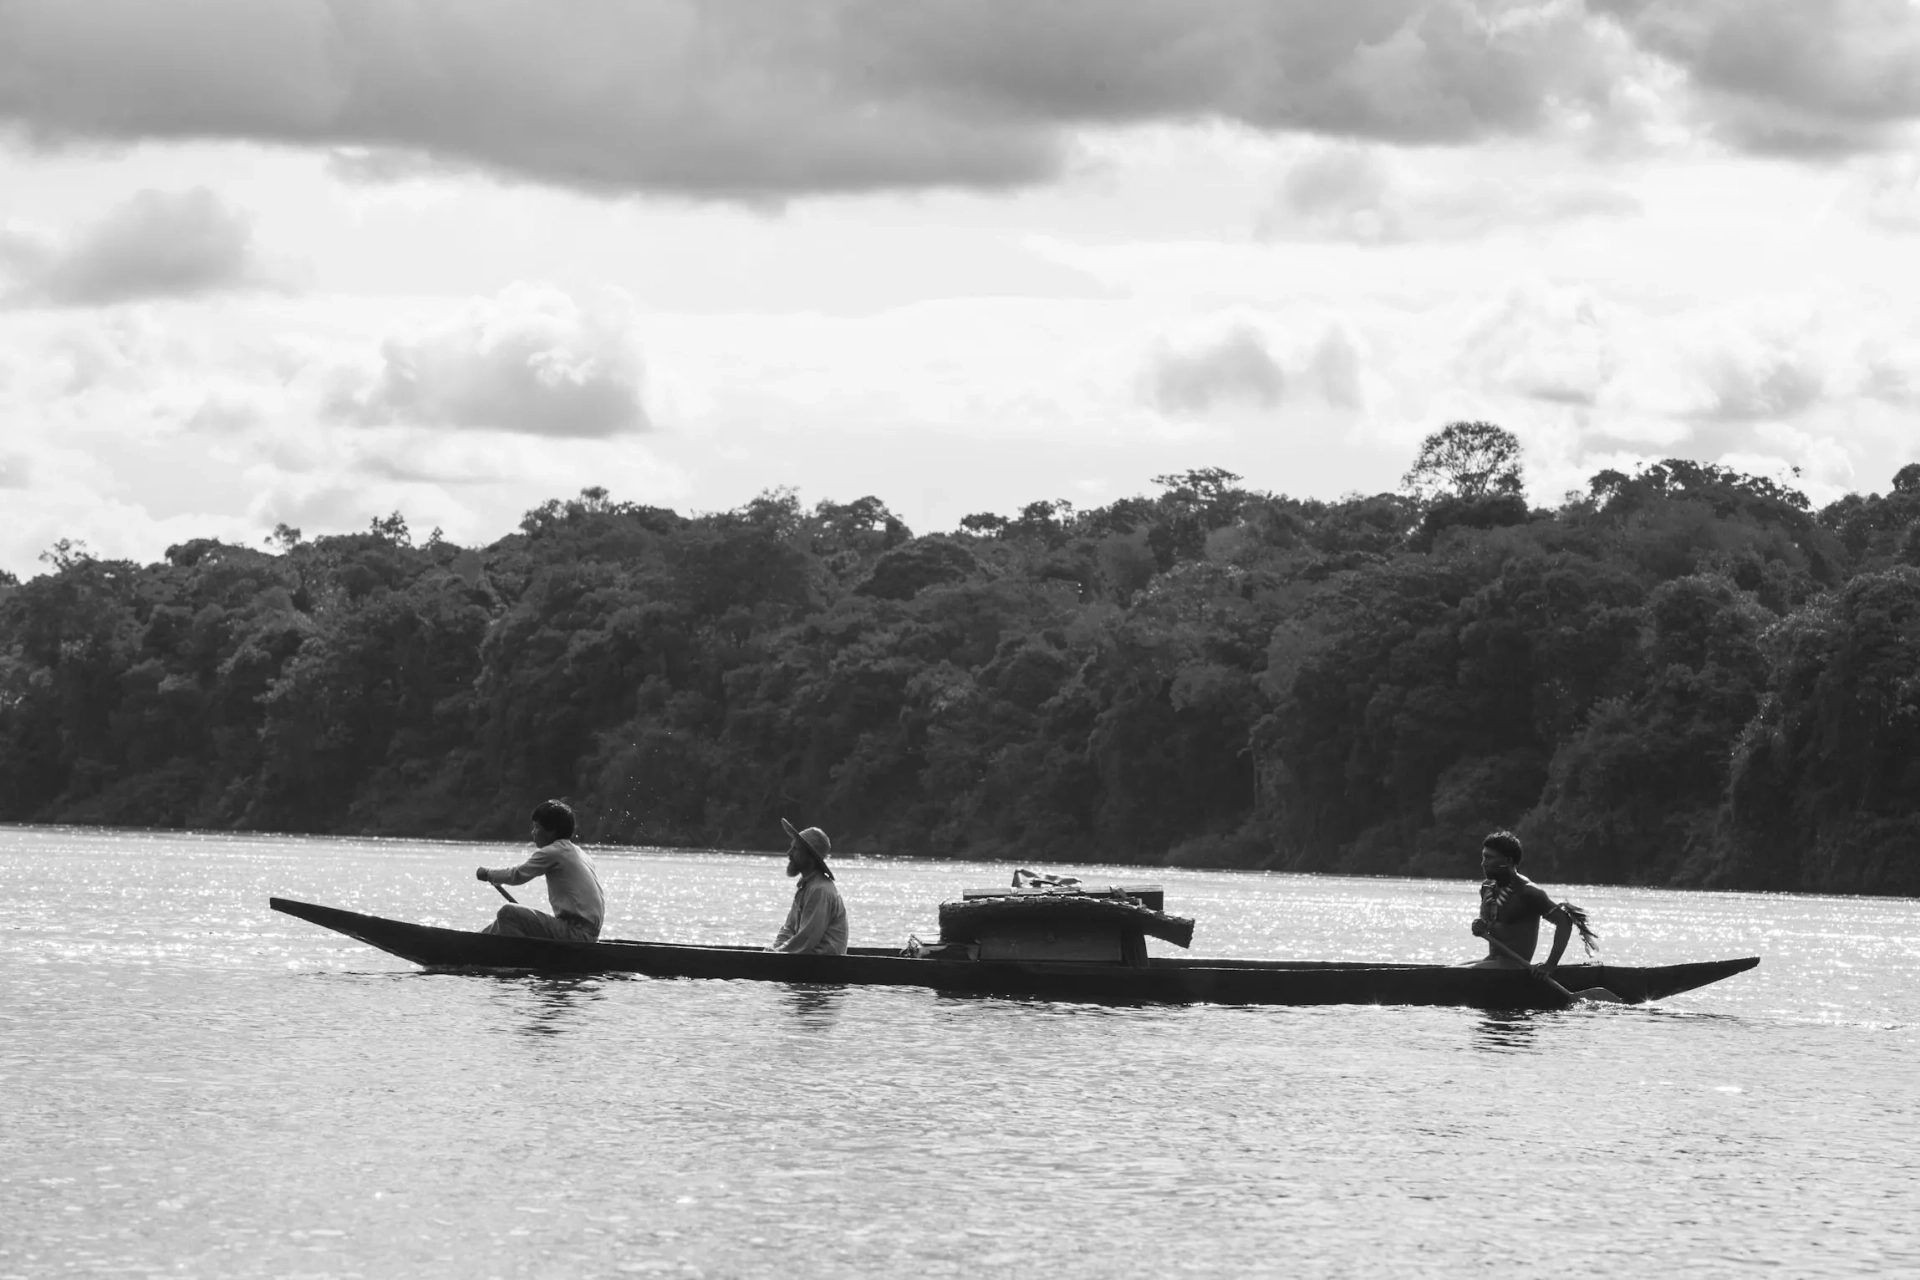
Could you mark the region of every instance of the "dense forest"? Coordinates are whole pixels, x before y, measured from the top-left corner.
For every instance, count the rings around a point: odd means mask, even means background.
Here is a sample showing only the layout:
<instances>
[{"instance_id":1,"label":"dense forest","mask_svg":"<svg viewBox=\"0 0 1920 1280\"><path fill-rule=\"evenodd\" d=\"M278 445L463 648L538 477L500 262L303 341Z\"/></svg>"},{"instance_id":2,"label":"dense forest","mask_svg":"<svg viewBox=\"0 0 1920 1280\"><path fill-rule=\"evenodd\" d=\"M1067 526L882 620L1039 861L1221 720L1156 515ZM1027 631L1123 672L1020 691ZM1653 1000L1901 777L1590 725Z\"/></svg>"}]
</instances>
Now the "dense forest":
<instances>
[{"instance_id":1,"label":"dense forest","mask_svg":"<svg viewBox=\"0 0 1920 1280\"><path fill-rule=\"evenodd\" d=\"M398 513L361 533L308 539L282 525L265 550L195 539L145 567L58 544L32 579L0 575L0 820L313 832L516 837L534 800L570 796L592 841L770 848L782 815L828 828L840 849L879 853L1465 876L1488 829L1516 828L1537 878L1588 882L1920 894L1920 463L1902 468L1887 494L1850 495L1818 511L1790 486L1683 459L1599 476L1551 510L1528 507L1514 437L1486 423L1455 423L1429 437L1399 493L1321 502L1255 491L1216 469L1156 478L1157 493L1083 511L1054 500L917 536L876 497L804 507L790 491L767 492L737 511L692 516L616 501L600 488L529 511L517 532L481 549L413 535Z\"/></svg>"}]
</instances>

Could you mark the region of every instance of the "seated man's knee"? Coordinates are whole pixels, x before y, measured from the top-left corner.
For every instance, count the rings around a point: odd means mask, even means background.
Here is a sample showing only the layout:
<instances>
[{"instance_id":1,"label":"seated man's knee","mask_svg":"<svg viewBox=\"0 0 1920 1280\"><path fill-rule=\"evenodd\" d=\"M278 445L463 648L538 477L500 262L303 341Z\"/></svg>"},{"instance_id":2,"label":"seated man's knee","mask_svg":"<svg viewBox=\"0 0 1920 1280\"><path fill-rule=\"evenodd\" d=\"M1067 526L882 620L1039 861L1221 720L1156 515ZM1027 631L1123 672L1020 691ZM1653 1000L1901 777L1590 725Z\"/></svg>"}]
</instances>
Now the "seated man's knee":
<instances>
[{"instance_id":1,"label":"seated man's knee","mask_svg":"<svg viewBox=\"0 0 1920 1280\"><path fill-rule=\"evenodd\" d=\"M495 922L487 932L520 936L527 936L530 931L529 926L535 923L538 914L527 907L517 904L505 904L497 911Z\"/></svg>"}]
</instances>

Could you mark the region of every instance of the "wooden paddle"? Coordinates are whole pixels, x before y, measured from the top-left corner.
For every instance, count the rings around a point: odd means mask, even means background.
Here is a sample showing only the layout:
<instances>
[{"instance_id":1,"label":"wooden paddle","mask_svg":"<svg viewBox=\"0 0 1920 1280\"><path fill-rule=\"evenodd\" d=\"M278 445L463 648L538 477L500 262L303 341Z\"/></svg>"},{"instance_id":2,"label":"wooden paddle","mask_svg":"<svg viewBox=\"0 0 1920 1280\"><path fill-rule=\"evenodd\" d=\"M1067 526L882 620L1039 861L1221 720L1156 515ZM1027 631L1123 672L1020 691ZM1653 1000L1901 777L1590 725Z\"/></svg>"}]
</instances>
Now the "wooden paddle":
<instances>
[{"instance_id":1,"label":"wooden paddle","mask_svg":"<svg viewBox=\"0 0 1920 1280\"><path fill-rule=\"evenodd\" d=\"M1626 1003L1622 997L1604 987L1595 987L1573 992L1545 973L1535 973L1534 976L1557 992L1570 1003L1584 1000L1602 1003ZM1492 948L1523 965L1531 967L1523 957L1491 934L1484 934L1485 938Z\"/></svg>"},{"instance_id":2,"label":"wooden paddle","mask_svg":"<svg viewBox=\"0 0 1920 1280\"><path fill-rule=\"evenodd\" d=\"M502 886L497 883L493 883L493 886L507 902L512 903L517 905L517 900Z\"/></svg>"}]
</instances>

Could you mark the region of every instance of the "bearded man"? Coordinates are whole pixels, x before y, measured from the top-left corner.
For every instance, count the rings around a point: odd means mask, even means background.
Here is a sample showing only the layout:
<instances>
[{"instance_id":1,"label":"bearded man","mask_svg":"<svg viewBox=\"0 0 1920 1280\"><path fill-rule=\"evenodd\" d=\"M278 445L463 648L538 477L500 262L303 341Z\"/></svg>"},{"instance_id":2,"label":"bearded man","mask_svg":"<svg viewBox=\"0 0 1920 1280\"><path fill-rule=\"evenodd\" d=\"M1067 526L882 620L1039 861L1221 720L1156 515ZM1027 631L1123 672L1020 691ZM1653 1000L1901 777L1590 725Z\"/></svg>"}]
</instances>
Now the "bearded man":
<instances>
[{"instance_id":1,"label":"bearded man","mask_svg":"<svg viewBox=\"0 0 1920 1280\"><path fill-rule=\"evenodd\" d=\"M848 947L848 915L827 860L830 842L825 832L815 826L798 831L783 817L782 825L790 840L786 874L799 880L787 917L770 950L792 953L845 955Z\"/></svg>"}]
</instances>

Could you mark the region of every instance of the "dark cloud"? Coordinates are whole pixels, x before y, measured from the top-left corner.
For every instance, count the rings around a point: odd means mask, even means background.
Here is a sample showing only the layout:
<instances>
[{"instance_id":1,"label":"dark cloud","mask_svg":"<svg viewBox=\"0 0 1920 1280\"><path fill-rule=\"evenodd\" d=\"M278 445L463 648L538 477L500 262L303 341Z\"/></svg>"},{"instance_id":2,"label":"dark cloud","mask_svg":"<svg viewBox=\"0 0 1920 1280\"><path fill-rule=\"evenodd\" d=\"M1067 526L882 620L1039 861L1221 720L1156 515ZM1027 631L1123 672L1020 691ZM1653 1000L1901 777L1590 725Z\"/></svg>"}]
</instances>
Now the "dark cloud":
<instances>
[{"instance_id":1,"label":"dark cloud","mask_svg":"<svg viewBox=\"0 0 1920 1280\"><path fill-rule=\"evenodd\" d=\"M1788 356L1775 356L1753 363L1722 359L1706 374L1713 401L1703 416L1720 421L1741 423L1789 418L1810 407L1821 398L1825 382L1818 371Z\"/></svg>"},{"instance_id":2,"label":"dark cloud","mask_svg":"<svg viewBox=\"0 0 1920 1280\"><path fill-rule=\"evenodd\" d=\"M1589 408L1597 402L1597 392L1587 387L1545 383L1520 388L1525 395L1546 403Z\"/></svg>"},{"instance_id":3,"label":"dark cloud","mask_svg":"<svg viewBox=\"0 0 1920 1280\"><path fill-rule=\"evenodd\" d=\"M630 335L618 324L581 310L567 297L519 287L433 332L390 339L383 345L378 371L369 378L346 377L326 401L334 418L361 424L483 429L561 438L604 438L647 429L639 355Z\"/></svg>"},{"instance_id":4,"label":"dark cloud","mask_svg":"<svg viewBox=\"0 0 1920 1280\"><path fill-rule=\"evenodd\" d=\"M1400 239L1404 232L1403 218L1394 196L1392 177L1384 164L1368 150L1338 146L1310 155L1293 165L1282 180L1273 205L1261 219L1260 233L1272 237L1305 234L1368 242Z\"/></svg>"},{"instance_id":5,"label":"dark cloud","mask_svg":"<svg viewBox=\"0 0 1920 1280\"><path fill-rule=\"evenodd\" d=\"M1605 113L1619 78L1623 41L1565 0L1294 0L1053 0L819 0L801 5L750 0L576 0L560 11L534 0L413 0L209 0L161 6L142 0L13 0L0 10L0 114L36 140L216 137L369 149L353 163L381 173L409 163L456 164L574 186L761 200L802 193L950 185L989 188L1045 181L1061 172L1076 128L1214 118L1262 129L1417 143L1459 143L1538 130L1565 113Z\"/></svg>"},{"instance_id":6,"label":"dark cloud","mask_svg":"<svg viewBox=\"0 0 1920 1280\"><path fill-rule=\"evenodd\" d=\"M1920 117L1920 14L1904 0L1219 0L919 0L808 0L572 0L561 14L538 0L201 0L162 6L144 0L11 0L0 8L0 118L43 145L70 139L229 138L356 149L345 164L371 177L453 165L588 189L762 200L809 193L948 186L994 188L1044 182L1063 171L1075 129L1201 120L1391 143L1460 143L1534 133L1564 120L1630 119L1635 51L1680 70L1680 90L1735 145L1766 151L1829 153L1885 145L1895 127Z\"/></svg>"},{"instance_id":7,"label":"dark cloud","mask_svg":"<svg viewBox=\"0 0 1920 1280\"><path fill-rule=\"evenodd\" d=\"M14 281L7 300L18 305L89 306L155 298L190 297L263 283L253 251L249 221L203 188L177 193L144 190L108 214L103 220L66 241L0 233L0 261Z\"/></svg>"},{"instance_id":8,"label":"dark cloud","mask_svg":"<svg viewBox=\"0 0 1920 1280\"><path fill-rule=\"evenodd\" d=\"M1327 403L1340 408L1355 409L1362 406L1363 398L1359 353L1351 339L1340 329L1330 329L1311 358L1307 372Z\"/></svg>"},{"instance_id":9,"label":"dark cloud","mask_svg":"<svg viewBox=\"0 0 1920 1280\"><path fill-rule=\"evenodd\" d=\"M375 455L359 459L353 466L357 473L396 483L453 486L486 485L512 481L516 476L500 469L489 470L483 467L425 465L413 459L398 459Z\"/></svg>"},{"instance_id":10,"label":"dark cloud","mask_svg":"<svg viewBox=\"0 0 1920 1280\"><path fill-rule=\"evenodd\" d=\"M1836 155L1881 148L1895 141L1898 130L1920 118L1920 10L1906 0L1589 0L1593 8L1618 20L1639 47L1685 72L1705 119L1730 142L1749 150L1796 155Z\"/></svg>"},{"instance_id":11,"label":"dark cloud","mask_svg":"<svg viewBox=\"0 0 1920 1280\"><path fill-rule=\"evenodd\" d=\"M1886 403L1904 407L1920 404L1920 360L1902 362L1886 355L1869 361L1862 387L1862 394Z\"/></svg>"},{"instance_id":12,"label":"dark cloud","mask_svg":"<svg viewBox=\"0 0 1920 1280\"><path fill-rule=\"evenodd\" d=\"M1239 326L1211 345L1187 352L1163 351L1155 359L1150 372L1149 395L1156 407L1170 414L1203 414L1223 402L1237 402L1262 407L1277 405L1285 393L1286 378L1258 333L1246 326Z\"/></svg>"}]
</instances>

